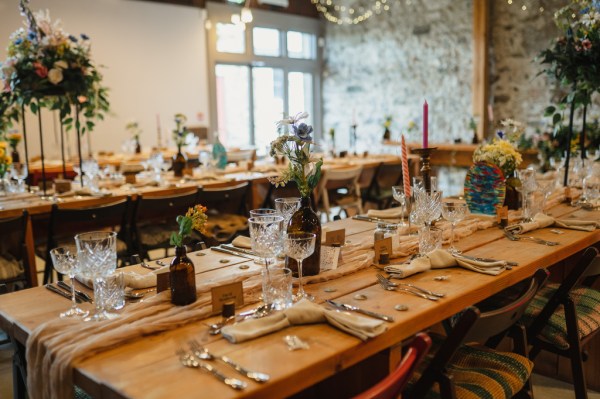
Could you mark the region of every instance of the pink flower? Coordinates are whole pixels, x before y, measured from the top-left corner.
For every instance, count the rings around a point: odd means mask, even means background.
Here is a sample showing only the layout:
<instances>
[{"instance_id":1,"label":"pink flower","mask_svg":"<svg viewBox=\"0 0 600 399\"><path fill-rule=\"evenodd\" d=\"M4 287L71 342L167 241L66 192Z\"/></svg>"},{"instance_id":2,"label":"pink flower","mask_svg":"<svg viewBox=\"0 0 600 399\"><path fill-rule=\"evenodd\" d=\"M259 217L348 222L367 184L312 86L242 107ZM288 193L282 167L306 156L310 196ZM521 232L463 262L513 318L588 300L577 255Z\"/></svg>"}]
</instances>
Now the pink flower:
<instances>
[{"instance_id":1,"label":"pink flower","mask_svg":"<svg viewBox=\"0 0 600 399\"><path fill-rule=\"evenodd\" d=\"M33 66L35 70L35 73L41 78L46 78L48 74L48 70L47 67L43 66L40 62L37 61L33 63Z\"/></svg>"},{"instance_id":2,"label":"pink flower","mask_svg":"<svg viewBox=\"0 0 600 399\"><path fill-rule=\"evenodd\" d=\"M592 46L592 42L588 39L587 38L583 40L582 40L581 44L585 50L590 50Z\"/></svg>"}]
</instances>

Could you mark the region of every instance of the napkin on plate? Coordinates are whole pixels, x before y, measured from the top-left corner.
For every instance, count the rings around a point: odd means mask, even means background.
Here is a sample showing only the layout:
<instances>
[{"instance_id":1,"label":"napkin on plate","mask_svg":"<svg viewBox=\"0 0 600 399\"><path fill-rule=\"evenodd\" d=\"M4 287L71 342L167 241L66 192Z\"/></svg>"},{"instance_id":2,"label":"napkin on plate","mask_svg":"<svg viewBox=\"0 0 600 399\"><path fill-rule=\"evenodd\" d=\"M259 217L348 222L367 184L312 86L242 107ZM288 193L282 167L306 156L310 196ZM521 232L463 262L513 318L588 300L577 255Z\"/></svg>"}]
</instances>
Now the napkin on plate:
<instances>
[{"instance_id":1,"label":"napkin on plate","mask_svg":"<svg viewBox=\"0 0 600 399\"><path fill-rule=\"evenodd\" d=\"M517 224L506 227L506 230L518 234L520 234L534 230L551 226L554 226L568 229L586 231L592 231L600 227L600 223L598 221L592 220L560 219L555 219L552 217L538 212L534 217L532 222Z\"/></svg>"},{"instance_id":2,"label":"napkin on plate","mask_svg":"<svg viewBox=\"0 0 600 399\"><path fill-rule=\"evenodd\" d=\"M426 271L432 269L438 269L459 266L480 273L493 275L497 275L506 269L506 261L501 260L492 262L477 261L463 258L459 255L453 255L447 251L442 249L438 249L431 252L425 256L418 257L407 263L403 264L386 266L384 270L389 273L396 274L398 278L405 278L420 272Z\"/></svg>"},{"instance_id":3,"label":"napkin on plate","mask_svg":"<svg viewBox=\"0 0 600 399\"><path fill-rule=\"evenodd\" d=\"M245 236L237 236L232 242L231 244L236 247L246 249L250 249L252 248L251 244L251 240L249 237Z\"/></svg>"},{"instance_id":4,"label":"napkin on plate","mask_svg":"<svg viewBox=\"0 0 600 399\"><path fill-rule=\"evenodd\" d=\"M380 210L372 209L368 210L367 215L368 217L386 219L386 218L395 219L402 218L403 214L402 209L401 207L395 207L397 208L392 208L384 210Z\"/></svg>"},{"instance_id":5,"label":"napkin on plate","mask_svg":"<svg viewBox=\"0 0 600 399\"><path fill-rule=\"evenodd\" d=\"M240 343L252 339L295 325L322 323L326 322L343 331L364 340L378 335L384 332L387 328L383 321L344 312L326 309L307 300L303 299L290 308L272 315L257 319L252 319L236 324L223 327L221 333L224 338L233 343Z\"/></svg>"}]
</instances>

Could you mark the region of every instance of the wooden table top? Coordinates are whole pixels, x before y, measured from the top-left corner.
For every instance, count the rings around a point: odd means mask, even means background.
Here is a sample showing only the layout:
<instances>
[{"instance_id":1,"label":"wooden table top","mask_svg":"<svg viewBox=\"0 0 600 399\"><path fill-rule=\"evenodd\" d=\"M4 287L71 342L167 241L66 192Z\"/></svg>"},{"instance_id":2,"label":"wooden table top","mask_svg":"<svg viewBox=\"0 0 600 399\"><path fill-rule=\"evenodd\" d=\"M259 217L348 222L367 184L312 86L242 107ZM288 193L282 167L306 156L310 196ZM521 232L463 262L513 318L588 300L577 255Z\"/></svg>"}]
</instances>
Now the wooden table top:
<instances>
[{"instance_id":1,"label":"wooden table top","mask_svg":"<svg viewBox=\"0 0 600 399\"><path fill-rule=\"evenodd\" d=\"M407 281L432 290L447 293L446 297L436 303L398 292L383 291L376 282L377 269L371 267L337 279L305 286L306 290L316 296L319 303L327 299L335 299L395 317L395 322L388 324L388 330L379 336L364 342L324 324L296 326L240 344L232 344L218 336L208 336L208 325L219 319L215 317L164 333L148 336L105 352L75 365L74 382L95 397L110 398L159 398L189 396L190 391L207 398L250 398L285 397L300 391L399 342L519 281L531 276L538 268L550 266L600 241L600 230L586 232L563 229L564 234L557 235L544 228L529 235L560 242L558 246L545 246L526 241L515 242L507 240L499 229L491 228L476 233L459 241L455 246L469 254L517 261L520 265L495 276L475 273L461 268L439 269L411 276ZM0 296L0 327L21 342L25 342L30 332L41 323L52 319L69 306L68 301L39 287ZM204 373L182 367L174 353L192 338L199 341L214 353L225 354L246 367L271 374L271 380L263 385L248 380L248 388L242 391L234 391ZM209 251L209 256L202 257L190 256L196 264L197 278L208 279L226 275L243 263L259 267L242 258L219 254ZM375 225L369 222L347 219L331 223L331 228L346 227L348 240L358 242L372 236ZM560 205L550 210L553 217L570 216L584 220L600 219L600 211L591 212ZM282 338L293 333L310 344L309 350L289 351ZM395 304L406 304L410 309L405 312L394 311ZM352 298L359 292L369 298L361 302ZM218 369L233 375L224 365L214 363ZM435 281L434 276L447 275L448 281ZM231 259L227 265L217 261L222 258Z\"/></svg>"}]
</instances>

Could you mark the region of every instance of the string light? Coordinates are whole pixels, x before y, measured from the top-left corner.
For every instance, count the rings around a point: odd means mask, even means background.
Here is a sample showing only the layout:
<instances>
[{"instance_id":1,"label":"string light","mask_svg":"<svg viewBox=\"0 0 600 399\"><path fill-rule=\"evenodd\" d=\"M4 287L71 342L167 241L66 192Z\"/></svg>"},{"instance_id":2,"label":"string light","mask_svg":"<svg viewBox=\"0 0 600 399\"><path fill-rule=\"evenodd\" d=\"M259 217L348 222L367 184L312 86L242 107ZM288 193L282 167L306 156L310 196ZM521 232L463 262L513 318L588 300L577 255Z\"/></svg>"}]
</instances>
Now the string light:
<instances>
[{"instance_id":1,"label":"string light","mask_svg":"<svg viewBox=\"0 0 600 399\"><path fill-rule=\"evenodd\" d=\"M311 0L317 9L325 18L329 22L340 25L355 25L365 21L375 14L379 14L390 11L391 7L388 3L397 1L399 0L378 0L368 7L358 7L334 4L334 0ZM410 4L408 0L406 5Z\"/></svg>"}]
</instances>

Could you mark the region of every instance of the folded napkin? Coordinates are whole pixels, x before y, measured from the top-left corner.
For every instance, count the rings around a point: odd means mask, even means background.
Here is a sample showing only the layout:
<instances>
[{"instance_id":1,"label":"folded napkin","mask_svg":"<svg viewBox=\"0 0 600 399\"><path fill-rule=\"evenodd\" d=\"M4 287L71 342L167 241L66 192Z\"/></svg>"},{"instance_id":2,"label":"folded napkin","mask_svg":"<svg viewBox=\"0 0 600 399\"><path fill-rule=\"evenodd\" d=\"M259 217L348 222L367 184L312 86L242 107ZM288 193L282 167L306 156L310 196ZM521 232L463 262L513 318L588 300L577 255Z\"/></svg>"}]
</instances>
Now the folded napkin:
<instances>
[{"instance_id":1,"label":"folded napkin","mask_svg":"<svg viewBox=\"0 0 600 399\"><path fill-rule=\"evenodd\" d=\"M483 262L464 258L459 255L454 255L445 250L439 249L433 251L426 255L414 259L408 263L404 264L386 266L384 269L387 273L395 274L400 278L405 278L420 272L426 271L432 269L438 269L459 266L480 273L492 275L497 275L506 269L506 261Z\"/></svg>"},{"instance_id":2,"label":"folded napkin","mask_svg":"<svg viewBox=\"0 0 600 399\"><path fill-rule=\"evenodd\" d=\"M368 210L367 215L368 217L386 219L384 218L389 218L393 219L402 218L403 216L402 208L400 207L395 207L397 208L392 208L384 210L378 210L372 209Z\"/></svg>"},{"instance_id":3,"label":"folded napkin","mask_svg":"<svg viewBox=\"0 0 600 399\"><path fill-rule=\"evenodd\" d=\"M555 219L552 217L538 212L534 217L532 222L517 224L506 227L507 231L519 234L546 227L553 226L575 230L588 231L592 231L600 227L600 222L593 220L584 220L586 221L571 219Z\"/></svg>"},{"instance_id":4,"label":"folded napkin","mask_svg":"<svg viewBox=\"0 0 600 399\"><path fill-rule=\"evenodd\" d=\"M157 286L157 278L156 274L162 272L170 266L165 266L159 269L158 269L146 274L140 274L132 271L122 272L124 277L125 286L134 289L141 289L153 287ZM76 276L76 279L88 288L93 289L93 280L80 276ZM117 271L117 273L121 271Z\"/></svg>"},{"instance_id":5,"label":"folded napkin","mask_svg":"<svg viewBox=\"0 0 600 399\"><path fill-rule=\"evenodd\" d=\"M223 327L221 333L224 338L233 343L240 343L252 339L295 325L322 323L326 322L343 331L364 340L374 337L384 332L387 328L383 321L344 312L326 309L321 306L303 299L290 308L267 317L252 319L236 324Z\"/></svg>"},{"instance_id":6,"label":"folded napkin","mask_svg":"<svg viewBox=\"0 0 600 399\"><path fill-rule=\"evenodd\" d=\"M239 248L250 249L252 248L251 244L251 240L249 237L245 236L238 236L230 243L234 246Z\"/></svg>"}]
</instances>

